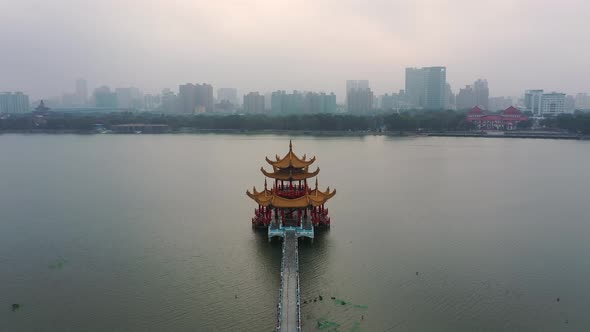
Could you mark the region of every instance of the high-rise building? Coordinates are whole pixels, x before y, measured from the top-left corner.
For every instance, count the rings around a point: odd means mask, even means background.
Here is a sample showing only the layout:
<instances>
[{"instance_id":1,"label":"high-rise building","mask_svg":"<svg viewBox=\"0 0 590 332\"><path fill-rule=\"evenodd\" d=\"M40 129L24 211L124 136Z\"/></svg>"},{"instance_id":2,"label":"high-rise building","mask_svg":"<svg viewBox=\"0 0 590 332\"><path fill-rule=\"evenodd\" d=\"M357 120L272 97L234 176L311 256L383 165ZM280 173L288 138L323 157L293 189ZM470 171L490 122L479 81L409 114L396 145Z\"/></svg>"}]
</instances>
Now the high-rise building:
<instances>
[{"instance_id":1,"label":"high-rise building","mask_svg":"<svg viewBox=\"0 0 590 332\"><path fill-rule=\"evenodd\" d=\"M214 104L213 89L212 85L207 84L203 83L204 84L197 84L197 107L201 108L206 112L214 112Z\"/></svg>"},{"instance_id":2,"label":"high-rise building","mask_svg":"<svg viewBox=\"0 0 590 332\"><path fill-rule=\"evenodd\" d=\"M441 110L445 108L446 82L446 67L428 67L422 69L426 70L425 89L426 87L425 96L425 103L424 108L430 110Z\"/></svg>"},{"instance_id":3,"label":"high-rise building","mask_svg":"<svg viewBox=\"0 0 590 332\"><path fill-rule=\"evenodd\" d=\"M358 114L366 114L370 112L373 108L374 97L371 89L352 89L347 92L347 109L349 113Z\"/></svg>"},{"instance_id":4,"label":"high-rise building","mask_svg":"<svg viewBox=\"0 0 590 332\"><path fill-rule=\"evenodd\" d=\"M270 111L272 107L271 103L272 101L272 92L266 92L265 94L264 92L265 102L265 111Z\"/></svg>"},{"instance_id":5,"label":"high-rise building","mask_svg":"<svg viewBox=\"0 0 590 332\"><path fill-rule=\"evenodd\" d=\"M196 87L193 83L188 83L180 86L179 85L178 101L179 105L179 110L181 113L192 114L196 111L196 100L197 98Z\"/></svg>"},{"instance_id":6,"label":"high-rise building","mask_svg":"<svg viewBox=\"0 0 590 332\"><path fill-rule=\"evenodd\" d=\"M491 111L505 110L511 106L513 106L513 102L511 98L507 97L490 97L488 103L490 112Z\"/></svg>"},{"instance_id":7,"label":"high-rise building","mask_svg":"<svg viewBox=\"0 0 590 332\"><path fill-rule=\"evenodd\" d=\"M472 86L468 85L464 88L459 90L459 92L456 96L456 109L459 110L467 110L472 108L475 106L477 106L476 101L474 90Z\"/></svg>"},{"instance_id":8,"label":"high-rise building","mask_svg":"<svg viewBox=\"0 0 590 332\"><path fill-rule=\"evenodd\" d=\"M421 68L406 68L405 90L409 100L415 107L432 110L439 110L445 108L446 100L446 67L425 67Z\"/></svg>"},{"instance_id":9,"label":"high-rise building","mask_svg":"<svg viewBox=\"0 0 590 332\"><path fill-rule=\"evenodd\" d=\"M80 106L84 106L87 105L88 101L88 97L87 84L86 80L82 79L77 79L75 83L76 88L75 90L75 94L80 105Z\"/></svg>"},{"instance_id":10,"label":"high-rise building","mask_svg":"<svg viewBox=\"0 0 590 332\"><path fill-rule=\"evenodd\" d=\"M425 100L425 79L424 70L417 68L406 68L405 75L405 89L408 101L413 107L420 108L424 106Z\"/></svg>"},{"instance_id":11,"label":"high-rise building","mask_svg":"<svg viewBox=\"0 0 590 332\"><path fill-rule=\"evenodd\" d=\"M575 97L575 109L584 110L590 109L590 96L586 93L578 93Z\"/></svg>"},{"instance_id":12,"label":"high-rise building","mask_svg":"<svg viewBox=\"0 0 590 332\"><path fill-rule=\"evenodd\" d=\"M79 79L75 81L75 91L72 93L64 93L61 97L60 103L59 103L61 107L67 107L72 108L83 107L88 106L88 95L86 83L85 79Z\"/></svg>"},{"instance_id":13,"label":"high-rise building","mask_svg":"<svg viewBox=\"0 0 590 332\"><path fill-rule=\"evenodd\" d=\"M524 101L525 111L531 112L535 115L540 116L542 112L541 107L543 96L543 90L539 89L534 90L525 90Z\"/></svg>"},{"instance_id":14,"label":"high-rise building","mask_svg":"<svg viewBox=\"0 0 590 332\"><path fill-rule=\"evenodd\" d=\"M564 109L566 113L574 113L575 109L575 97L570 95L566 95L565 100Z\"/></svg>"},{"instance_id":15,"label":"high-rise building","mask_svg":"<svg viewBox=\"0 0 590 332\"><path fill-rule=\"evenodd\" d=\"M124 109L130 109L134 108L138 109L142 107L143 101L142 94L140 90L134 87L130 87L126 88L116 88L115 92L117 96L117 107Z\"/></svg>"},{"instance_id":16,"label":"high-rise building","mask_svg":"<svg viewBox=\"0 0 590 332\"><path fill-rule=\"evenodd\" d=\"M208 84L197 84L187 83L179 86L179 94L178 94L180 113L191 114L197 112L213 112L213 107L214 103L213 98L213 87Z\"/></svg>"},{"instance_id":17,"label":"high-rise building","mask_svg":"<svg viewBox=\"0 0 590 332\"><path fill-rule=\"evenodd\" d=\"M393 94L391 95L386 93L386 94L380 96L379 101L379 109L387 111L395 109L394 105L395 101L394 95Z\"/></svg>"},{"instance_id":18,"label":"high-rise building","mask_svg":"<svg viewBox=\"0 0 590 332\"><path fill-rule=\"evenodd\" d=\"M245 113L265 113L265 96L260 94L257 92L251 92L243 96L243 105Z\"/></svg>"},{"instance_id":19,"label":"high-rise building","mask_svg":"<svg viewBox=\"0 0 590 332\"><path fill-rule=\"evenodd\" d=\"M483 79L479 79L472 85L468 85L464 88L460 90L456 97L456 110L465 110L470 109L476 106L487 111L489 107L489 91L488 87L487 80Z\"/></svg>"},{"instance_id":20,"label":"high-rise building","mask_svg":"<svg viewBox=\"0 0 590 332\"><path fill-rule=\"evenodd\" d=\"M545 116L548 115L555 115L559 114L566 113L565 102L566 97L565 93L559 93L554 92L550 93L545 93L542 95L541 106L541 115Z\"/></svg>"},{"instance_id":21,"label":"high-rise building","mask_svg":"<svg viewBox=\"0 0 590 332\"><path fill-rule=\"evenodd\" d=\"M487 80L483 79L479 79L474 82L473 87L473 91L475 99L475 105L472 106L478 106L483 109L488 110L489 104L489 91L488 84Z\"/></svg>"},{"instance_id":22,"label":"high-rise building","mask_svg":"<svg viewBox=\"0 0 590 332\"><path fill-rule=\"evenodd\" d=\"M113 93L108 86L102 86L95 89L94 94L95 106L99 108L117 108L117 95L114 91Z\"/></svg>"},{"instance_id":23,"label":"high-rise building","mask_svg":"<svg viewBox=\"0 0 590 332\"><path fill-rule=\"evenodd\" d=\"M143 99L143 109L148 112L154 111L161 107L161 95L157 94L154 95L150 94L146 94Z\"/></svg>"},{"instance_id":24,"label":"high-rise building","mask_svg":"<svg viewBox=\"0 0 590 332\"><path fill-rule=\"evenodd\" d=\"M347 80L346 85L346 101L347 109L349 113L360 114L366 114L372 111L374 103L374 97L373 93L370 88L368 80Z\"/></svg>"},{"instance_id":25,"label":"high-rise building","mask_svg":"<svg viewBox=\"0 0 590 332\"><path fill-rule=\"evenodd\" d=\"M575 108L578 109L582 110L586 110L590 109L590 96L586 93L578 93L575 97Z\"/></svg>"},{"instance_id":26,"label":"high-rise building","mask_svg":"<svg viewBox=\"0 0 590 332\"><path fill-rule=\"evenodd\" d=\"M0 113L26 113L30 111L30 105L28 96L21 92L2 92L0 95Z\"/></svg>"},{"instance_id":27,"label":"high-rise building","mask_svg":"<svg viewBox=\"0 0 590 332\"><path fill-rule=\"evenodd\" d=\"M303 113L332 113L336 112L337 105L336 104L336 95L333 93L329 94L309 92L305 94L304 98Z\"/></svg>"},{"instance_id":28,"label":"high-rise building","mask_svg":"<svg viewBox=\"0 0 590 332\"><path fill-rule=\"evenodd\" d=\"M445 109L449 110L453 110L456 109L456 100L455 95L452 90L450 83L446 83L446 87L445 98L446 98L445 105Z\"/></svg>"},{"instance_id":29,"label":"high-rise building","mask_svg":"<svg viewBox=\"0 0 590 332\"><path fill-rule=\"evenodd\" d=\"M286 97L286 92L283 90L280 90L272 92L271 97L271 112L276 113L276 114L283 113L284 107L285 109Z\"/></svg>"},{"instance_id":30,"label":"high-rise building","mask_svg":"<svg viewBox=\"0 0 590 332\"><path fill-rule=\"evenodd\" d=\"M369 89L369 81L367 80L347 80L346 83L346 89L347 91L353 89L359 90L360 89Z\"/></svg>"},{"instance_id":31,"label":"high-rise building","mask_svg":"<svg viewBox=\"0 0 590 332\"><path fill-rule=\"evenodd\" d=\"M279 90L272 93L271 98L271 112L278 114L282 114L299 113L303 111L304 99L303 94L297 91L293 91L293 93L287 93L283 90Z\"/></svg>"},{"instance_id":32,"label":"high-rise building","mask_svg":"<svg viewBox=\"0 0 590 332\"><path fill-rule=\"evenodd\" d=\"M163 89L161 95L161 106L162 112L167 113L179 113L180 103L177 95L169 89Z\"/></svg>"},{"instance_id":33,"label":"high-rise building","mask_svg":"<svg viewBox=\"0 0 590 332\"><path fill-rule=\"evenodd\" d=\"M395 111L411 109L413 106L409 102L404 90L403 89L397 93L385 94L380 97L379 106L380 110L389 111L395 110Z\"/></svg>"},{"instance_id":34,"label":"high-rise building","mask_svg":"<svg viewBox=\"0 0 590 332\"><path fill-rule=\"evenodd\" d=\"M217 102L227 101L228 102L235 106L239 105L237 89L233 88L219 88L217 91Z\"/></svg>"}]
</instances>

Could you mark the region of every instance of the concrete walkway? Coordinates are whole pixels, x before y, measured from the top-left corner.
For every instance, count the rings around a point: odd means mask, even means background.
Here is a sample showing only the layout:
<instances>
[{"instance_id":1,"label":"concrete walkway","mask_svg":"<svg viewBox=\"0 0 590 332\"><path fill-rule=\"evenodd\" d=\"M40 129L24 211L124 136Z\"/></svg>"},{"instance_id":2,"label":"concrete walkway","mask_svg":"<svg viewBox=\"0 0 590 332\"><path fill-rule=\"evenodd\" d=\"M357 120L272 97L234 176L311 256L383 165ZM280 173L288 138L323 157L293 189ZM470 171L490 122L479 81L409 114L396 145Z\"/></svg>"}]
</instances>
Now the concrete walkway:
<instances>
[{"instance_id":1,"label":"concrete walkway","mask_svg":"<svg viewBox=\"0 0 590 332\"><path fill-rule=\"evenodd\" d=\"M283 273L282 274L282 283L280 321L279 331L284 332L284 331L295 332L301 331L300 318L299 286L298 259L298 238L295 230L286 230L283 243L284 249L282 260Z\"/></svg>"}]
</instances>

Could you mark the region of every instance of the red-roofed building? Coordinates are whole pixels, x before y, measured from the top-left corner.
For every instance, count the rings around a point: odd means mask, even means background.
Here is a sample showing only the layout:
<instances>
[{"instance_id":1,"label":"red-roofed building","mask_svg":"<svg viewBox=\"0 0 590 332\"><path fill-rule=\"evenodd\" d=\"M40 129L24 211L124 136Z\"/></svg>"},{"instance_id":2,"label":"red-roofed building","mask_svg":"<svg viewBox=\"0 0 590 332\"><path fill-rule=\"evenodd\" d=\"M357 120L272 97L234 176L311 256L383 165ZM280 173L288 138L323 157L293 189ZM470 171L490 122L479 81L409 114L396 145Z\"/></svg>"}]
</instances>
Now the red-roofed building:
<instances>
[{"instance_id":1,"label":"red-roofed building","mask_svg":"<svg viewBox=\"0 0 590 332\"><path fill-rule=\"evenodd\" d=\"M493 130L513 130L517 128L517 124L522 121L527 121L529 118L516 108L512 106L501 112L500 114L488 113L476 106L468 112L466 120L476 125L478 129Z\"/></svg>"}]
</instances>

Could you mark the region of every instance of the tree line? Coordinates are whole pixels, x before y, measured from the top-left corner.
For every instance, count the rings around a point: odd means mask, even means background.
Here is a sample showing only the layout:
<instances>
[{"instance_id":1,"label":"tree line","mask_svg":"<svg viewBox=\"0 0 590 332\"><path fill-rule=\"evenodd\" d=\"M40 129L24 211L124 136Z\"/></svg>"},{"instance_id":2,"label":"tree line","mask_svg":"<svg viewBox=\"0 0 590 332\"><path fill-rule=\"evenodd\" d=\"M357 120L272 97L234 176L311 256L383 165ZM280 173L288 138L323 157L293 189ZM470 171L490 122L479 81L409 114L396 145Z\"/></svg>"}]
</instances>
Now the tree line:
<instances>
[{"instance_id":1,"label":"tree line","mask_svg":"<svg viewBox=\"0 0 590 332\"><path fill-rule=\"evenodd\" d=\"M573 133L590 134L590 113L578 112L572 114L562 114L555 117L543 119L540 123L541 125L547 128L566 130Z\"/></svg>"},{"instance_id":2,"label":"tree line","mask_svg":"<svg viewBox=\"0 0 590 332\"><path fill-rule=\"evenodd\" d=\"M131 123L160 124L166 124L174 131L183 128L201 129L254 130L292 130L315 131L380 131L384 130L397 132L434 131L461 131L474 129L473 125L466 120L466 113L458 111L409 111L398 113L379 113L368 115L334 114L312 114L290 115L242 114L220 115L205 114L197 115L179 115L148 113L133 113L129 112L101 114L79 114L55 113L42 117L31 114L16 115L0 118L0 130L57 130L92 131L98 124L110 129L112 125ZM579 133L590 134L590 114L578 113L571 115L561 115L554 118L542 120L540 124L546 128L566 130ZM523 129L533 125L531 121L518 126Z\"/></svg>"}]
</instances>

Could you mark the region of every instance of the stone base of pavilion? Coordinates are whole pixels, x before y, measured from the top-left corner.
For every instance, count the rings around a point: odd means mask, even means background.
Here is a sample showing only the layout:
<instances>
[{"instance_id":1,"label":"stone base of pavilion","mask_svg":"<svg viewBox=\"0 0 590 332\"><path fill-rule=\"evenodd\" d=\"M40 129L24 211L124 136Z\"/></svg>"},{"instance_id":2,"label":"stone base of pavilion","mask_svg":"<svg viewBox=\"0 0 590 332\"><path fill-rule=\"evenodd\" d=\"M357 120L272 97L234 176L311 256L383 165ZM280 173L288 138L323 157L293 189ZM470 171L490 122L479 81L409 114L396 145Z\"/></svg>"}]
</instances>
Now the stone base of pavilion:
<instances>
[{"instance_id":1,"label":"stone base of pavilion","mask_svg":"<svg viewBox=\"0 0 590 332\"><path fill-rule=\"evenodd\" d=\"M274 237L279 237L284 238L287 231L295 231L297 238L302 237L306 237L312 239L314 238L314 226L309 218L302 219L302 221L300 226L293 225L287 222L285 226L281 220L274 220L270 224L268 228L268 237L270 241Z\"/></svg>"}]
</instances>

